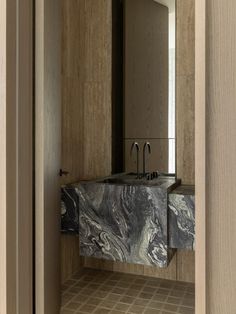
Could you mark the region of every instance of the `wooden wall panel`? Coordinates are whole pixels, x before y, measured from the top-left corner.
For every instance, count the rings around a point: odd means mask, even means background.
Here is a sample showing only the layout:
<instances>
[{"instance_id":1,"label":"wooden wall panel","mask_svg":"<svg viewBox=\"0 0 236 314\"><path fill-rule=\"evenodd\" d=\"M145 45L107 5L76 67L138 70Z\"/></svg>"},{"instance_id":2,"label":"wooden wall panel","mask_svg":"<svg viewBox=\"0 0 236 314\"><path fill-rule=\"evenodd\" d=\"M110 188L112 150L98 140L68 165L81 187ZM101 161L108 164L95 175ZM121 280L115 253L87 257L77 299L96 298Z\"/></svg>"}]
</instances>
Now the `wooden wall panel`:
<instances>
[{"instance_id":1,"label":"wooden wall panel","mask_svg":"<svg viewBox=\"0 0 236 314\"><path fill-rule=\"evenodd\" d=\"M177 265L177 279L178 281L195 282L195 252L193 251L182 250L178 250L177 255L177 261L176 259Z\"/></svg>"},{"instance_id":2,"label":"wooden wall panel","mask_svg":"<svg viewBox=\"0 0 236 314\"><path fill-rule=\"evenodd\" d=\"M68 279L70 279L71 275L75 273L82 268L82 258L80 257L79 250L79 237L78 237L71 235L61 235L61 283L63 283Z\"/></svg>"},{"instance_id":3,"label":"wooden wall panel","mask_svg":"<svg viewBox=\"0 0 236 314\"><path fill-rule=\"evenodd\" d=\"M196 193L195 197L197 210L195 215L196 223L196 256L195 260L196 266L195 274L196 279L195 288L195 310L196 314L206 314L206 284L207 280L206 275L206 179L206 110L206 0L196 0L195 19L196 27L195 56L196 54L195 63L195 128L196 126L195 134L195 149L196 163L195 161L196 176L195 189Z\"/></svg>"},{"instance_id":4,"label":"wooden wall panel","mask_svg":"<svg viewBox=\"0 0 236 314\"><path fill-rule=\"evenodd\" d=\"M111 103L112 91L111 80L111 66L112 30L111 26L112 20L112 9L110 0L101 0L96 2L89 0L62 0L62 7L62 80L63 84L62 95L62 168L68 171L69 175L61 179L63 184L75 182L80 180L91 179L101 176L109 175L111 171L111 118L112 112Z\"/></svg>"},{"instance_id":5,"label":"wooden wall panel","mask_svg":"<svg viewBox=\"0 0 236 314\"><path fill-rule=\"evenodd\" d=\"M32 137L33 81L32 55L33 51L32 37L33 27L33 19L32 0L23 0L18 3L14 1L1 1L0 20L0 38L1 42L0 53L0 143L1 150L0 157L0 169L1 173L0 184L0 210L1 214L0 239L0 275L1 279L0 288L0 313L9 314L31 314L33 310L33 252L32 217L33 211L32 207L33 197L32 192L33 180L33 141Z\"/></svg>"},{"instance_id":6,"label":"wooden wall panel","mask_svg":"<svg viewBox=\"0 0 236 314\"><path fill-rule=\"evenodd\" d=\"M177 176L182 179L182 184L195 184L195 101L195 0L176 0L176 138L177 138L176 153ZM177 279L184 281L194 281L195 263L194 252L187 252L177 251Z\"/></svg>"},{"instance_id":7,"label":"wooden wall panel","mask_svg":"<svg viewBox=\"0 0 236 314\"><path fill-rule=\"evenodd\" d=\"M61 54L61 36L60 1L56 0L35 0L35 23L36 27L35 34L35 192L35 278L35 313L53 314L59 312L60 308L60 219L60 183L59 170L61 166L61 84L60 76Z\"/></svg>"},{"instance_id":8,"label":"wooden wall panel","mask_svg":"<svg viewBox=\"0 0 236 314\"><path fill-rule=\"evenodd\" d=\"M236 155L236 40L236 35L235 31L236 27L236 4L235 0L228 0L227 3L217 0L207 0L206 5L206 92L206 284L206 290L207 314L220 314L224 313L231 314L235 313L236 307L235 288L236 290L236 249L235 245L236 231L236 212L235 208L236 200L236 183L235 185L236 171L235 161Z\"/></svg>"},{"instance_id":9,"label":"wooden wall panel","mask_svg":"<svg viewBox=\"0 0 236 314\"><path fill-rule=\"evenodd\" d=\"M195 98L195 49L195 0L176 0L176 81L176 129L177 145L176 149L177 163L177 176L182 179L183 184L194 184L195 182L194 174L195 152L195 143L194 139L195 125L194 117L195 104L194 106Z\"/></svg>"},{"instance_id":10,"label":"wooden wall panel","mask_svg":"<svg viewBox=\"0 0 236 314\"><path fill-rule=\"evenodd\" d=\"M0 143L1 147L0 162L0 170L2 175L0 177L0 183L1 187L0 192L0 208L1 212L0 231L0 251L1 255L0 264L0 274L1 278L0 293L0 313L7 313L7 246L6 242L7 232L7 218L6 195L7 190L6 185L7 176L6 178L6 161L7 157L6 150L6 136L7 132L6 125L7 97L6 92L7 80L6 82L7 64L7 48L6 50L7 42L7 9L7 0L1 2L2 8L0 11L0 38L1 42L0 55L0 100L1 104L0 109Z\"/></svg>"},{"instance_id":11,"label":"wooden wall panel","mask_svg":"<svg viewBox=\"0 0 236 314\"><path fill-rule=\"evenodd\" d=\"M112 131L111 127L112 115L112 0L62 0L62 69L61 73L62 79L62 168L70 173L62 179L60 183L64 184L97 178L111 174L112 159L111 155L112 147ZM61 236L62 248L62 282L67 279L75 272L81 268L81 260L79 256L79 239L74 236L66 236ZM92 261L90 265L88 260L88 267L100 264Z\"/></svg>"},{"instance_id":12,"label":"wooden wall panel","mask_svg":"<svg viewBox=\"0 0 236 314\"><path fill-rule=\"evenodd\" d=\"M138 142L140 147L139 164L140 168L139 170L141 174L143 171L143 147L146 141L150 142L151 148L151 154L147 154L146 159L146 171L152 172L157 170L161 172L168 173L168 159L169 145L169 141L173 141L175 140L161 139L153 139L149 140L139 139L125 139L125 172L137 172L137 157L136 150L134 150L131 156L131 148L134 141Z\"/></svg>"}]
</instances>

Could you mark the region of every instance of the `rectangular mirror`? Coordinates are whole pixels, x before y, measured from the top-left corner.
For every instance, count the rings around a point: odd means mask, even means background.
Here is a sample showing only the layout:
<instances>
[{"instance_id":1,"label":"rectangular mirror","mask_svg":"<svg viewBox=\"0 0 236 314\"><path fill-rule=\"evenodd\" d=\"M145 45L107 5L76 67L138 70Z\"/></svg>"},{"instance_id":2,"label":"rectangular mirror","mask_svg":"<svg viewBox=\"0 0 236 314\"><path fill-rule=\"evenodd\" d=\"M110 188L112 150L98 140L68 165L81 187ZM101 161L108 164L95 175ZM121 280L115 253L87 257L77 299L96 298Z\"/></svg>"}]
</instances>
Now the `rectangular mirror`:
<instances>
[{"instance_id":1,"label":"rectangular mirror","mask_svg":"<svg viewBox=\"0 0 236 314\"><path fill-rule=\"evenodd\" d=\"M123 57L124 67L124 89L123 93L124 97L123 122L123 133L125 164L125 171L130 172L137 172L137 162L135 149L131 155L131 148L134 142L138 142L140 150L139 171L143 173L143 147L146 142L150 143L151 149L151 153L146 152L146 172L158 171L166 173L176 173L175 158L175 145L176 141L175 130L175 37L175 0L126 0L123 2L124 16L124 27L123 31L124 53Z\"/></svg>"}]
</instances>

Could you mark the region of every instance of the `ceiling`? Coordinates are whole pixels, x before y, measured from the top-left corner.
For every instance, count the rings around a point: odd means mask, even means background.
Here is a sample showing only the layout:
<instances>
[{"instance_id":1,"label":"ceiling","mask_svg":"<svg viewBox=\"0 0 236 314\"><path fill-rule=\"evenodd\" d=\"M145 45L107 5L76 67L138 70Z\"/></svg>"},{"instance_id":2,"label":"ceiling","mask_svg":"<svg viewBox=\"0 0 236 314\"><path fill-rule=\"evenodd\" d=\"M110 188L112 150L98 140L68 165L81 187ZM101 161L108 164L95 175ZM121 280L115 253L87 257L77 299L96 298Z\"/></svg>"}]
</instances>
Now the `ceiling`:
<instances>
[{"instance_id":1,"label":"ceiling","mask_svg":"<svg viewBox=\"0 0 236 314\"><path fill-rule=\"evenodd\" d=\"M169 13L174 12L175 12L175 0L154 0L154 1L164 5L168 7L169 9Z\"/></svg>"}]
</instances>

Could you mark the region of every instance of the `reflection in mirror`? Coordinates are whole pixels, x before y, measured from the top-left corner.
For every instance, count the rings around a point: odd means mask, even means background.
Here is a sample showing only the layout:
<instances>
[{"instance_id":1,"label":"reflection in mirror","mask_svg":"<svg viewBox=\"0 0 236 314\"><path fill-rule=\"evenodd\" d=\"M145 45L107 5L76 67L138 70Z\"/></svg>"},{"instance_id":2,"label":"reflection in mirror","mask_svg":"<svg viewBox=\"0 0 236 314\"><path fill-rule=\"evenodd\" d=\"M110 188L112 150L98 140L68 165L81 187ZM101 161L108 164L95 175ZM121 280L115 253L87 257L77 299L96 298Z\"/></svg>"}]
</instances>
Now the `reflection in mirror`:
<instances>
[{"instance_id":1,"label":"reflection in mirror","mask_svg":"<svg viewBox=\"0 0 236 314\"><path fill-rule=\"evenodd\" d=\"M145 164L146 168L146 172L158 171L166 173L175 173L175 0L125 0L124 3L124 135L125 157L125 170L128 172L137 170L137 157L130 155L130 148L134 142L138 142L141 153L146 142L150 143L151 149L151 154L140 153L140 168Z\"/></svg>"}]
</instances>

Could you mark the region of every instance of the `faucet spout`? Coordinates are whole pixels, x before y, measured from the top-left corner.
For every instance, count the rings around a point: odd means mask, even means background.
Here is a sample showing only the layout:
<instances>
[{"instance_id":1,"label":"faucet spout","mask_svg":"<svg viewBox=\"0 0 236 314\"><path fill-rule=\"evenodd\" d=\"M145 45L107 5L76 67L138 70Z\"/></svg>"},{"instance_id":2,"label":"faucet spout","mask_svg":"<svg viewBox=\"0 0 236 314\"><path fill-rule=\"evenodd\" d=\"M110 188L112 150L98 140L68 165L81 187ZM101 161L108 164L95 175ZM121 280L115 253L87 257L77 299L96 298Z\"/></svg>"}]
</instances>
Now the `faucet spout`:
<instances>
[{"instance_id":1,"label":"faucet spout","mask_svg":"<svg viewBox=\"0 0 236 314\"><path fill-rule=\"evenodd\" d=\"M140 150L138 142L133 142L133 143L131 147L131 152L130 152L132 156L132 154L134 149L136 148L136 158L137 158L136 162L137 170L137 178L141 177L140 176L139 171L139 154Z\"/></svg>"},{"instance_id":2,"label":"faucet spout","mask_svg":"<svg viewBox=\"0 0 236 314\"><path fill-rule=\"evenodd\" d=\"M151 154L151 146L149 142L145 142L144 146L143 147L143 177L147 176L146 175L146 152L148 151L149 154Z\"/></svg>"}]
</instances>

